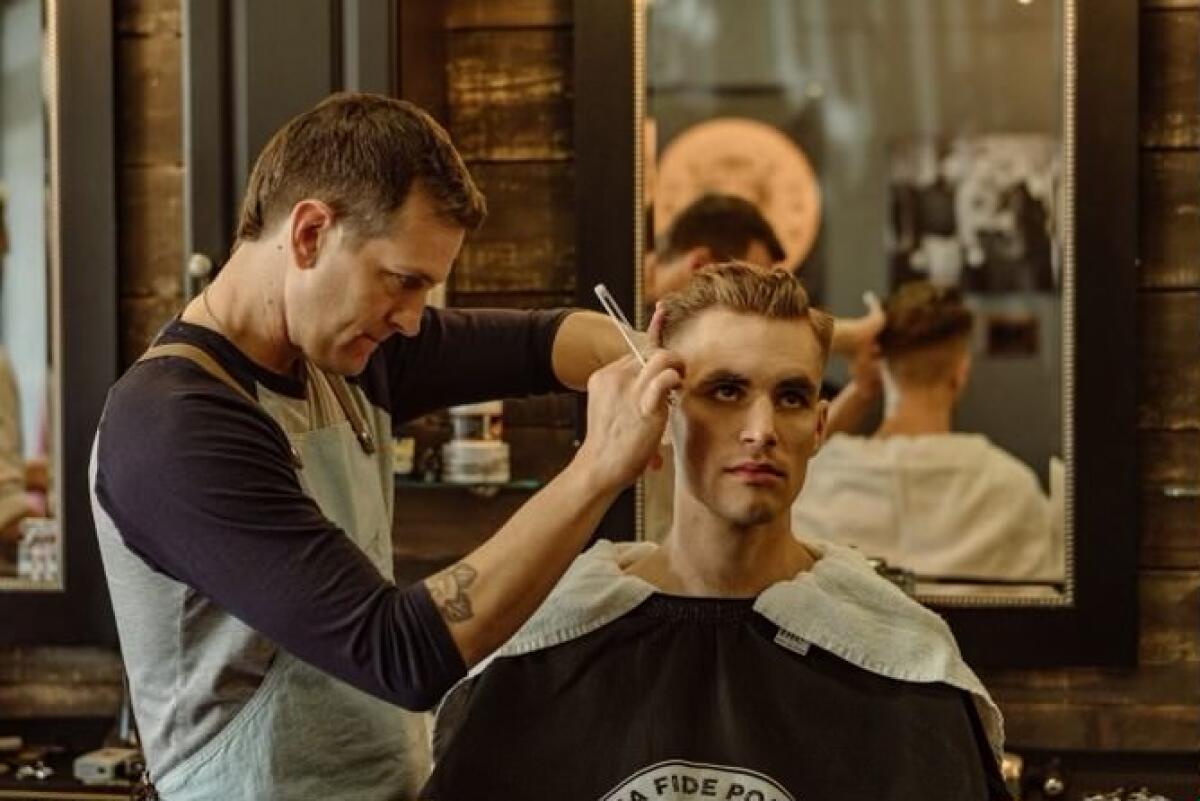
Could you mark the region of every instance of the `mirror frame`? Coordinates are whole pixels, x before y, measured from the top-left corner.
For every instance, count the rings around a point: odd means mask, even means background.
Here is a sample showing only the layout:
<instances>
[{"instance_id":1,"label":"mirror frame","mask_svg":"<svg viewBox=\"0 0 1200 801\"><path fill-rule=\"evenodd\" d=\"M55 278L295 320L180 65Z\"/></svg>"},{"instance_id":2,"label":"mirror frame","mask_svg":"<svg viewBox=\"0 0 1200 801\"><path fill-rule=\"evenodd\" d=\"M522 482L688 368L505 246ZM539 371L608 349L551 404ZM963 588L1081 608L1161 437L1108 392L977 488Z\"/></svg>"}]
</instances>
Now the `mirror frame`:
<instances>
[{"instance_id":1,"label":"mirror frame","mask_svg":"<svg viewBox=\"0 0 1200 801\"><path fill-rule=\"evenodd\" d=\"M1138 89L1138 6L1121 0L1059 0L1064 3L1064 169L1071 169L1064 251L1073 250L1074 273L1064 283L1064 457L1067 464L1066 489L1067 563L1074 566L1065 604L1037 606L931 606L949 622L968 661L977 667L1134 666L1137 658L1138 614L1137 582L1139 511L1136 368L1139 356L1137 307ZM641 178L644 29L641 0L574 0L574 124L577 231L577 303L595 309L591 286L604 281L624 309L638 308L637 271L618 267L640 263L643 224ZM601 525L597 536L628 540L641 518L640 490L625 492ZM1101 265L1086 281L1076 280L1081 265ZM1114 380L1112 365L1126 365L1124 380Z\"/></svg>"},{"instance_id":2,"label":"mirror frame","mask_svg":"<svg viewBox=\"0 0 1200 801\"><path fill-rule=\"evenodd\" d=\"M45 0L44 10L50 50L57 59L48 71L46 131L50 190L47 218L47 250L50 263L53 477L58 496L56 512L63 541L63 590L0 590L0 645L115 645L116 635L92 520L88 483L88 467L92 442L108 390L118 374L118 301L113 0Z\"/></svg>"}]
</instances>

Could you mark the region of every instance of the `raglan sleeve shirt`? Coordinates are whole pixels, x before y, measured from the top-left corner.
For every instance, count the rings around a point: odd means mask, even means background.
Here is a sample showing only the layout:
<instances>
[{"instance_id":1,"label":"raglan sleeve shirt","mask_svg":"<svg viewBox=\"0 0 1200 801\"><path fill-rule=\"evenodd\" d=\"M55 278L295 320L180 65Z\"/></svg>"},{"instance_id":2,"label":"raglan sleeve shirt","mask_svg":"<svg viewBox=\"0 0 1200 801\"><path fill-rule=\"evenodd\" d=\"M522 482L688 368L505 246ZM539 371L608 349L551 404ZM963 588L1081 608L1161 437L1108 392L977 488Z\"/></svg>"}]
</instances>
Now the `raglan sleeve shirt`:
<instances>
[{"instance_id":1,"label":"raglan sleeve shirt","mask_svg":"<svg viewBox=\"0 0 1200 801\"><path fill-rule=\"evenodd\" d=\"M126 545L153 569L193 588L290 653L371 694L410 709L428 709L466 670L462 659L423 582L401 589L383 577L348 537L325 517L300 486L283 432L267 414L187 360L167 358L137 364L112 388L97 439L95 489L98 502L112 519ZM390 410L394 424L446 405L563 390L551 368L550 356L557 331L567 312L465 311L427 311L418 337L388 339L372 357L359 382L371 402ZM165 330L159 341L189 341L206 349L253 393L252 365L214 333L176 321Z\"/></svg>"}]
</instances>

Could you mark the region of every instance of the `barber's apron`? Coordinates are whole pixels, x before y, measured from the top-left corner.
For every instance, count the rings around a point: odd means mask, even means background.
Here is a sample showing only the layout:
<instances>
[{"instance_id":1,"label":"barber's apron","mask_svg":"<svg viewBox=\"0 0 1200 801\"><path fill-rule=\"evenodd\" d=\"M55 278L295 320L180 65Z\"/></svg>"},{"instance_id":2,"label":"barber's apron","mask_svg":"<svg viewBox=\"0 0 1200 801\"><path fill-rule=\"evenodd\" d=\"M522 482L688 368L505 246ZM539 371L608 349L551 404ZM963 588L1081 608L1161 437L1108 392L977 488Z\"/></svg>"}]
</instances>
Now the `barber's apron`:
<instances>
[{"instance_id":1,"label":"barber's apron","mask_svg":"<svg viewBox=\"0 0 1200 801\"><path fill-rule=\"evenodd\" d=\"M161 777L152 778L162 801L267 801L271 799L307 801L377 801L414 798L428 770L429 750L424 717L404 710L369 695L278 649L261 686L234 718L203 748ZM294 457L302 466L296 471L302 487L327 517L347 534L386 578L393 578L390 508L382 487L378 457L366 451L354 429L363 430L360 410L348 408L345 416L355 416L354 426L346 419L306 433L288 434ZM308 395L317 391L313 384L324 381L327 397L330 383L343 379L315 374L309 380Z\"/></svg>"}]
</instances>

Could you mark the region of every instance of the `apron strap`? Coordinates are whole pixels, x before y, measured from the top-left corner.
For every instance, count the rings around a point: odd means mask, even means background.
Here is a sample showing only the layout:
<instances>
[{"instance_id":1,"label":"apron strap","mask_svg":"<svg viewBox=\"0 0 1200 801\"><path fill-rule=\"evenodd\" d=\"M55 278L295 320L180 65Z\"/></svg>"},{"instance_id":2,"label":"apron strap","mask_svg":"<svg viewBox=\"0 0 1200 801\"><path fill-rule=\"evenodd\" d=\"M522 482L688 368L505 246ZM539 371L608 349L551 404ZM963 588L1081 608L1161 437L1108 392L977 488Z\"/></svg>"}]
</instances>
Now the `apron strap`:
<instances>
[{"instance_id":1,"label":"apron strap","mask_svg":"<svg viewBox=\"0 0 1200 801\"><path fill-rule=\"evenodd\" d=\"M322 371L359 442L365 453L374 455L376 447L374 440L370 433L367 429L362 416L351 396L345 380L342 376L328 374ZM316 369L314 365L311 369Z\"/></svg>"},{"instance_id":2,"label":"apron strap","mask_svg":"<svg viewBox=\"0 0 1200 801\"><path fill-rule=\"evenodd\" d=\"M253 396L222 367L212 356L199 347L185 343L169 343L152 346L139 358L138 362L167 357L176 357L185 359L195 364L211 376L222 382L251 404L259 407L257 399ZM299 470L303 468L303 462L298 451L289 441L289 449L294 467Z\"/></svg>"}]
</instances>

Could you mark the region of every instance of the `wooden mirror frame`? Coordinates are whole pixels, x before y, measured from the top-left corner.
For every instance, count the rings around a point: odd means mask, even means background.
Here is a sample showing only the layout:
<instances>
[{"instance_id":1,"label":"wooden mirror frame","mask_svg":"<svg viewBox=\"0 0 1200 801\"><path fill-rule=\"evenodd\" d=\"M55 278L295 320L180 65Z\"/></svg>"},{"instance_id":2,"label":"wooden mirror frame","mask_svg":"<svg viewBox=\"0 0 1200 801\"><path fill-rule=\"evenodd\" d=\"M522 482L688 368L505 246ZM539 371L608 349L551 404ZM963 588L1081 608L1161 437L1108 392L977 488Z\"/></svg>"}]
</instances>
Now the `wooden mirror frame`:
<instances>
[{"instance_id":1,"label":"wooden mirror frame","mask_svg":"<svg viewBox=\"0 0 1200 801\"><path fill-rule=\"evenodd\" d=\"M1064 77L1074 67L1064 94L1063 142L1073 141L1073 191L1066 200L1070 220L1063 249L1073 248L1075 271L1064 283L1065 368L1064 453L1067 462L1066 517L1077 546L1066 556L1074 568L1066 605L1005 607L933 607L948 620L968 661L976 667L1130 666L1136 664L1138 624L1137 567L1139 507L1135 368L1138 360L1136 277L1137 233L1138 7L1119 0L1061 0L1074 22L1063 44ZM574 126L577 218L577 302L596 309L591 287L603 281L625 309L637 308L636 272L627 266L640 262L643 219L641 210L642 24L639 0L574 0L575 84ZM641 506L636 492L626 492L602 523L598 536L627 540L636 529Z\"/></svg>"}]
</instances>

